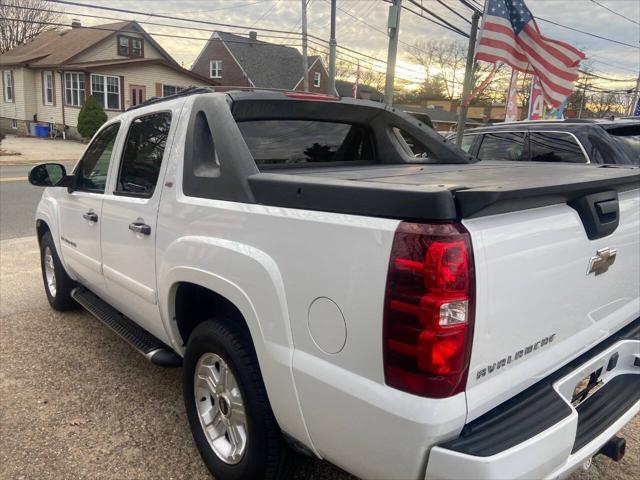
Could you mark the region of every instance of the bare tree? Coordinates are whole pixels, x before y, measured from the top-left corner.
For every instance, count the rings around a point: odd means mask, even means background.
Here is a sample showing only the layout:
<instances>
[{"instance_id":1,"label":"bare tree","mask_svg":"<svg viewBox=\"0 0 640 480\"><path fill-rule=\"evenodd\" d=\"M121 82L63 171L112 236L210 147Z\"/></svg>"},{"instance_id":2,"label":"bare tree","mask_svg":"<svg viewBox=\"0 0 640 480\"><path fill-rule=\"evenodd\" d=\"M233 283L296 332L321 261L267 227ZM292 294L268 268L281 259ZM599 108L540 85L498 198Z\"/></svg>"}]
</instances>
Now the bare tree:
<instances>
[{"instance_id":1,"label":"bare tree","mask_svg":"<svg viewBox=\"0 0 640 480\"><path fill-rule=\"evenodd\" d=\"M4 53L31 40L44 31L55 30L59 27L50 23L60 23L60 14L51 12L48 2L41 0L3 0L0 6L0 53Z\"/></svg>"}]
</instances>

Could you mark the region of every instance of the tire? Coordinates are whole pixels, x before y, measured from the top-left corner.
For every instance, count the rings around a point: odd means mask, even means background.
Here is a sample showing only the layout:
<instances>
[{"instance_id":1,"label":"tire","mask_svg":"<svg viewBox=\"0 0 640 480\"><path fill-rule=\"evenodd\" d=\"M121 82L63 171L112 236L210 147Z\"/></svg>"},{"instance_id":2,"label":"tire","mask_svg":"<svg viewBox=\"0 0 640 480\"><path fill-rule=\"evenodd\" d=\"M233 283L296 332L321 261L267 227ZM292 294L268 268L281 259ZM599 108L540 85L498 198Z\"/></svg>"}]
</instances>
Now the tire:
<instances>
[{"instance_id":1,"label":"tire","mask_svg":"<svg viewBox=\"0 0 640 480\"><path fill-rule=\"evenodd\" d=\"M76 284L67 274L62 265L59 258L50 232L46 232L40 240L40 255L42 276L47 299L52 308L59 311L67 311L78 307L78 304L71 298L71 291L75 288Z\"/></svg>"},{"instance_id":2,"label":"tire","mask_svg":"<svg viewBox=\"0 0 640 480\"><path fill-rule=\"evenodd\" d=\"M289 476L294 456L284 439L271 409L259 368L256 355L250 340L240 329L230 328L226 322L214 319L202 323L196 327L189 339L183 363L184 368L183 391L187 415L196 445L205 464L217 480L264 479L283 479ZM217 373L219 379L226 369L229 373L225 387L219 380L216 389L211 382ZM208 373L209 383L195 381L196 371L204 377ZM209 411L204 418L213 419L208 425L201 418L201 413ZM240 404L244 407L245 425L241 423L242 418ZM205 433L204 424L211 435ZM218 437L215 441L208 439Z\"/></svg>"}]
</instances>

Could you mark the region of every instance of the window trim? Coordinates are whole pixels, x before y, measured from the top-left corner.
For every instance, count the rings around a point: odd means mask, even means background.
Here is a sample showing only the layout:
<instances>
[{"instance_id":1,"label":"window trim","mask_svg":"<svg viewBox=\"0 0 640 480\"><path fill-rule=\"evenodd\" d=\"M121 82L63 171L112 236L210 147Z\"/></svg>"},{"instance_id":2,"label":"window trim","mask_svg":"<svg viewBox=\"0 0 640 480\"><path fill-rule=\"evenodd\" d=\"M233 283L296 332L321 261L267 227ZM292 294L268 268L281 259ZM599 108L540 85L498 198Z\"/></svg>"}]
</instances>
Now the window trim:
<instances>
[{"instance_id":1,"label":"window trim","mask_svg":"<svg viewBox=\"0 0 640 480\"><path fill-rule=\"evenodd\" d=\"M147 113L131 118L127 125L127 131L124 141L121 146L117 172L115 178L115 183L112 194L119 197L127 197L145 199L150 199L154 196L156 192L162 190L158 188L158 182L160 181L162 168L165 161L165 155L167 155L170 149L168 146L174 124L174 112L169 109L164 110L159 110ZM122 192L117 190L120 176L124 161L124 156L133 123L138 119L153 115L163 114L164 113L168 113L170 123L164 150L158 176L153 192L150 194L130 192Z\"/></svg>"},{"instance_id":2,"label":"window trim","mask_svg":"<svg viewBox=\"0 0 640 480\"><path fill-rule=\"evenodd\" d=\"M44 106L55 106L55 76L53 71L49 70L45 70L41 72L42 101ZM50 76L51 80L51 98L49 101L47 98L47 89L48 91L47 82L47 77Z\"/></svg>"},{"instance_id":3,"label":"window trim","mask_svg":"<svg viewBox=\"0 0 640 480\"><path fill-rule=\"evenodd\" d=\"M321 76L322 78L321 72L314 72L314 78L313 85L314 87L319 88L321 87Z\"/></svg>"},{"instance_id":4,"label":"window trim","mask_svg":"<svg viewBox=\"0 0 640 480\"><path fill-rule=\"evenodd\" d=\"M210 60L209 63L209 68L210 78L216 79L220 79L222 78L223 68L223 60ZM214 73L214 64L215 66L215 76Z\"/></svg>"},{"instance_id":5,"label":"window trim","mask_svg":"<svg viewBox=\"0 0 640 480\"><path fill-rule=\"evenodd\" d=\"M15 103L15 85L13 72L12 68L7 70L3 70L2 73L3 98L4 103ZM11 97L9 100L7 94L9 86L11 90ZM7 78L9 79L10 85L7 84Z\"/></svg>"},{"instance_id":6,"label":"window trim","mask_svg":"<svg viewBox=\"0 0 640 480\"><path fill-rule=\"evenodd\" d=\"M81 108L86 100L86 76L84 72L70 71L64 71L63 74L64 81L63 84L64 95L63 96L63 105L67 107ZM67 88L67 75L78 75L78 97L79 104L67 103L67 98L66 94ZM85 99L80 103L80 94L79 92L83 92ZM73 92L77 90L73 90L73 80L70 89L72 93L71 96L73 101ZM83 83L83 88L79 88L80 82L81 78Z\"/></svg>"},{"instance_id":7,"label":"window trim","mask_svg":"<svg viewBox=\"0 0 640 480\"><path fill-rule=\"evenodd\" d=\"M574 133L566 131L554 130L528 130L526 140L529 145L529 156L528 161L532 161L531 158L531 152L530 135L534 133L551 133L568 135L572 137L575 141L579 147L586 161L583 163L590 164L591 160L584 147L581 142ZM552 163L572 163L581 164L576 162L549 162Z\"/></svg>"},{"instance_id":8,"label":"window trim","mask_svg":"<svg viewBox=\"0 0 640 480\"><path fill-rule=\"evenodd\" d=\"M93 144L99 135L112 126L117 125L118 127L114 141L113 149L109 161L109 166L107 170L107 177L105 181L105 186L103 190L96 189L82 188L80 185L79 178L75 179L76 185L74 188L73 192L81 192L104 195L106 194L109 185L112 165L114 158L114 154L116 153L118 144L118 137L120 134L120 129L122 125L122 122L118 120L113 122L107 123L101 127L94 137L92 142L89 143L83 155L77 165L78 170L74 170L74 175L78 178L80 172L79 167L81 166L85 156L88 152L89 147Z\"/></svg>"},{"instance_id":9,"label":"window trim","mask_svg":"<svg viewBox=\"0 0 640 480\"><path fill-rule=\"evenodd\" d=\"M104 90L101 92L95 92L98 93L102 93L103 95L104 105L103 110L108 111L122 111L122 97L123 93L121 90L122 84L121 77L116 75L98 74L90 73L90 92L91 96L94 96L93 85L93 77L102 77ZM117 79L118 91L118 108L108 108L108 93L107 86L107 78L113 78Z\"/></svg>"},{"instance_id":10,"label":"window trim","mask_svg":"<svg viewBox=\"0 0 640 480\"><path fill-rule=\"evenodd\" d=\"M121 57L136 58L144 58L144 38L135 36L125 35L118 35L116 42L116 55ZM140 54L136 56L133 52L133 39L138 39L141 43ZM127 53L125 54L120 52L120 43L121 39L127 39Z\"/></svg>"}]
</instances>

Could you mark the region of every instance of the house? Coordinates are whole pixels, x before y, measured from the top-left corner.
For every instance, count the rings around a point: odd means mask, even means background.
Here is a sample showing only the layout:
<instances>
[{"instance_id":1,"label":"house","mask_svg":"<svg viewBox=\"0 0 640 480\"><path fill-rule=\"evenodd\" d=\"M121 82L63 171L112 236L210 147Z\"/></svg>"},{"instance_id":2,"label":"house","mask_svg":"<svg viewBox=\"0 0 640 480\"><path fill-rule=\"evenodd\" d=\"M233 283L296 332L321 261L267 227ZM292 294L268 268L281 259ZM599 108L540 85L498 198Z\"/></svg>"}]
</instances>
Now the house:
<instances>
[{"instance_id":1,"label":"house","mask_svg":"<svg viewBox=\"0 0 640 480\"><path fill-rule=\"evenodd\" d=\"M191 69L194 73L214 80L225 86L270 88L285 90L304 90L303 60L301 52L294 48L258 40L256 31L251 31L248 37L215 30L193 64ZM328 72L320 56L309 56L307 74L309 81L309 91L317 93L328 93Z\"/></svg>"},{"instance_id":2,"label":"house","mask_svg":"<svg viewBox=\"0 0 640 480\"><path fill-rule=\"evenodd\" d=\"M356 95L356 98L361 99L382 102L384 101L384 95L375 88L369 85L362 84L358 84ZM340 97L353 97L353 92L354 82L340 80L336 80L336 89Z\"/></svg>"},{"instance_id":3,"label":"house","mask_svg":"<svg viewBox=\"0 0 640 480\"><path fill-rule=\"evenodd\" d=\"M83 28L78 21L74 21L69 29L44 32L29 42L0 55L2 98L0 105L0 131L28 134L34 122L44 122L57 127L71 137L77 137L77 120L80 109L89 95L93 95L106 112L111 117L149 98L169 95L187 87L216 84L216 82L183 68L135 21L127 21Z\"/></svg>"}]
</instances>

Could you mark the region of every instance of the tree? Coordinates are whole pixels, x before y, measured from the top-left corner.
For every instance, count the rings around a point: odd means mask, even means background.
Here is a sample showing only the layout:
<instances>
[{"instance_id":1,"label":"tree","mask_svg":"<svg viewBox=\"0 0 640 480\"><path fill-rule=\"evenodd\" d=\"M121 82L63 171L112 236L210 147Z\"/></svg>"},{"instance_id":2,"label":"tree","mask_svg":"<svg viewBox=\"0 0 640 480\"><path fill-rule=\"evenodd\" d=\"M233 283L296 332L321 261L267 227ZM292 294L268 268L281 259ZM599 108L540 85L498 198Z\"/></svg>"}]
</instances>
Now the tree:
<instances>
[{"instance_id":1,"label":"tree","mask_svg":"<svg viewBox=\"0 0 640 480\"><path fill-rule=\"evenodd\" d=\"M0 6L0 54L28 42L41 33L47 31L59 29L57 25L51 25L51 23L59 23L61 19L60 14L54 13L50 10L48 2L41 0L3 0Z\"/></svg>"},{"instance_id":2,"label":"tree","mask_svg":"<svg viewBox=\"0 0 640 480\"><path fill-rule=\"evenodd\" d=\"M86 100L79 113L78 118L78 132L85 138L91 138L95 133L107 120L107 115L93 96L89 96Z\"/></svg>"}]
</instances>

